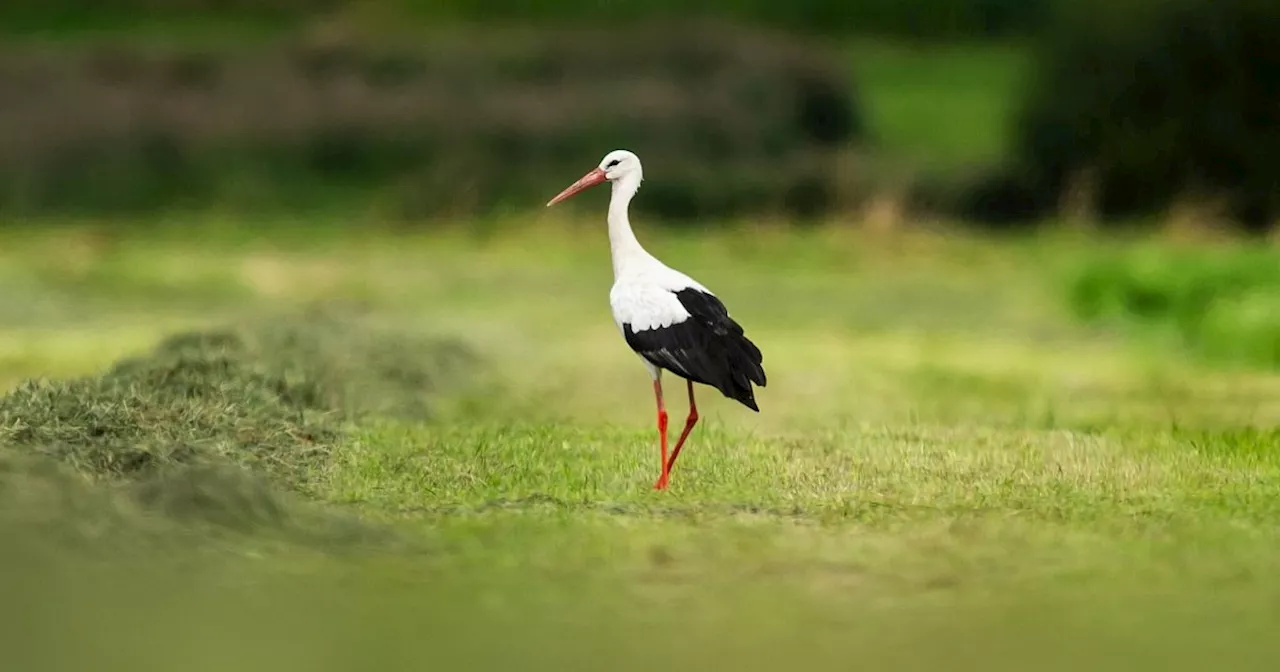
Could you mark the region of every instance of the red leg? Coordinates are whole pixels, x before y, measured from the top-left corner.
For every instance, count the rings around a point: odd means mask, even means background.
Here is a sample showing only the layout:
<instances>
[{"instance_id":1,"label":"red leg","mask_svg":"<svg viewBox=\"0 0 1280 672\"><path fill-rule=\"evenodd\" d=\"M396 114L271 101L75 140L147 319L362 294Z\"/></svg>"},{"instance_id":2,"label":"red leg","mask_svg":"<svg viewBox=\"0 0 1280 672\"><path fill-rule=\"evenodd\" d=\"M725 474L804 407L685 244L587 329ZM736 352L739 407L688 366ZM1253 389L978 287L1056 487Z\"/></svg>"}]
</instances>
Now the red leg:
<instances>
[{"instance_id":1,"label":"red leg","mask_svg":"<svg viewBox=\"0 0 1280 672\"><path fill-rule=\"evenodd\" d=\"M668 424L668 415L665 409L660 379L655 379L653 384L657 408L657 420L661 450L660 476L654 487L657 491L666 489L668 480L667 456L668 452L667 432Z\"/></svg>"},{"instance_id":2,"label":"red leg","mask_svg":"<svg viewBox=\"0 0 1280 672\"><path fill-rule=\"evenodd\" d=\"M689 400L689 412L684 429L674 447L669 460L665 464L664 469L668 476L689 434L699 418L694 397L693 381L687 381Z\"/></svg>"}]
</instances>

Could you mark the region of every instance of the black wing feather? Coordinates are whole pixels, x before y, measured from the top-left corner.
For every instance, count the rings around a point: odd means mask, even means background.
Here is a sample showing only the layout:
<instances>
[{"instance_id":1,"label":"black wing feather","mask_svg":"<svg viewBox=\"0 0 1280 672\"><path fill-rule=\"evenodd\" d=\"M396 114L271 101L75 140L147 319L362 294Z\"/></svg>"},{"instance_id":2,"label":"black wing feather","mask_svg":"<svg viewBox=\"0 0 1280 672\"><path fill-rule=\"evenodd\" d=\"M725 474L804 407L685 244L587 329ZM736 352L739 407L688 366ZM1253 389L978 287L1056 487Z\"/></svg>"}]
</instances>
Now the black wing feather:
<instances>
[{"instance_id":1,"label":"black wing feather","mask_svg":"<svg viewBox=\"0 0 1280 672\"><path fill-rule=\"evenodd\" d=\"M662 328L633 331L630 324L624 324L624 336L630 347L651 363L693 381L715 387L725 395L758 412L752 384L764 387L767 381L759 348L745 336L743 328L730 317L724 304L714 295L692 288L687 288L673 293L691 316L687 320Z\"/></svg>"}]
</instances>

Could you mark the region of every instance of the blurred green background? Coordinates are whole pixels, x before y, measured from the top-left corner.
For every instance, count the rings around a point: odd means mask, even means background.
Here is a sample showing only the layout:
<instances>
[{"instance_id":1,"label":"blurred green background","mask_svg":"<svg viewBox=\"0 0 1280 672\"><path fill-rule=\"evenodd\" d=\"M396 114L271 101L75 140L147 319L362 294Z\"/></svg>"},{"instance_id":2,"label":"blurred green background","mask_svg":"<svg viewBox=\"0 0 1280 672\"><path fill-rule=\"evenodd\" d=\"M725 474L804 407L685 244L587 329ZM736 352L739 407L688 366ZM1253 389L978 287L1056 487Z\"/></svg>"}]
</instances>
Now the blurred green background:
<instances>
[{"instance_id":1,"label":"blurred green background","mask_svg":"<svg viewBox=\"0 0 1280 672\"><path fill-rule=\"evenodd\" d=\"M9 0L0 7L0 606L0 658L10 670L285 669L774 669L1275 669L1280 585L1280 252L1280 6L1273 0L789 0L542 0ZM699 388L700 423L666 494L650 491L658 461L649 381L609 319L605 189L546 210L542 204L617 147L636 151L647 171L632 213L638 236L653 253L717 291L764 352L769 379L758 416ZM673 426L684 413L682 384L666 379Z\"/></svg>"},{"instance_id":2,"label":"blurred green background","mask_svg":"<svg viewBox=\"0 0 1280 672\"><path fill-rule=\"evenodd\" d=\"M536 202L545 187L530 176L570 172L602 147L629 146L648 160L652 189L638 206L666 219L689 221L772 214L805 219L838 216L888 193L914 211L990 224L1027 226L1068 210L1108 220L1158 216L1187 201L1255 231L1268 228L1277 218L1276 171L1276 12L1266 0L1220 2L934 0L929 2L604 2L138 2L13 2L0 11L8 36L0 82L6 102L0 121L7 142L0 158L0 204L7 212L148 211L216 204L226 208L379 207L389 216L414 218L487 214Z\"/></svg>"}]
</instances>

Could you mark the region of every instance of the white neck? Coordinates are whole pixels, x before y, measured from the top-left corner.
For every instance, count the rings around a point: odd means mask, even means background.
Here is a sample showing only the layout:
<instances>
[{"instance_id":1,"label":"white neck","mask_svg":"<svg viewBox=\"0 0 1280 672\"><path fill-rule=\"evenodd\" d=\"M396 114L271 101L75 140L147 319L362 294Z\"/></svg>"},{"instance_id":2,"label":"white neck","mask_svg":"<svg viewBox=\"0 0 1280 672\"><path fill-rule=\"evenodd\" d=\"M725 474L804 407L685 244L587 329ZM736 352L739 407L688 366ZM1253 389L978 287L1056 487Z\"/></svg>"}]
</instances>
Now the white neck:
<instances>
[{"instance_id":1,"label":"white neck","mask_svg":"<svg viewBox=\"0 0 1280 672\"><path fill-rule=\"evenodd\" d=\"M636 173L630 173L611 183L612 193L608 213L608 222L611 253L615 279L620 275L625 267L639 261L652 258L640 244L634 234L629 221L628 208L640 185L640 176Z\"/></svg>"}]
</instances>

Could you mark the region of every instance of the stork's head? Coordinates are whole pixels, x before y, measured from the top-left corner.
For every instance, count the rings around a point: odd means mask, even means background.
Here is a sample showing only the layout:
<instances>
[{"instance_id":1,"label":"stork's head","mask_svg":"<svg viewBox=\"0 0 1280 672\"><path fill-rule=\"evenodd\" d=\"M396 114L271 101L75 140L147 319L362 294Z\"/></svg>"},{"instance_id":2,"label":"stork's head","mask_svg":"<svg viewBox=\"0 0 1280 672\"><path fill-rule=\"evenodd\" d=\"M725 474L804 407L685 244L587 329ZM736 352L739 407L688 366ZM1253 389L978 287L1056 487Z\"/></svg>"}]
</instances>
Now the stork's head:
<instances>
[{"instance_id":1,"label":"stork's head","mask_svg":"<svg viewBox=\"0 0 1280 672\"><path fill-rule=\"evenodd\" d=\"M617 181L625 179L633 180L637 186L642 178L643 174L639 158L632 152L625 150L614 150L605 155L599 165L563 191L547 203L548 207L566 199L588 188L602 183L606 181Z\"/></svg>"}]
</instances>

